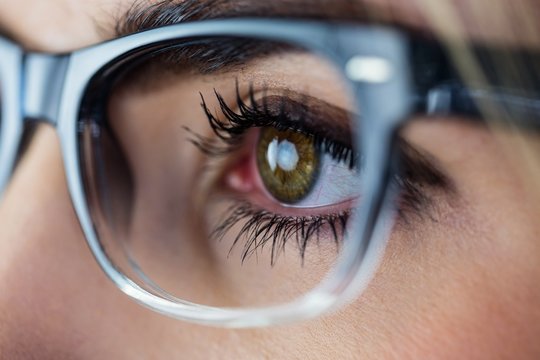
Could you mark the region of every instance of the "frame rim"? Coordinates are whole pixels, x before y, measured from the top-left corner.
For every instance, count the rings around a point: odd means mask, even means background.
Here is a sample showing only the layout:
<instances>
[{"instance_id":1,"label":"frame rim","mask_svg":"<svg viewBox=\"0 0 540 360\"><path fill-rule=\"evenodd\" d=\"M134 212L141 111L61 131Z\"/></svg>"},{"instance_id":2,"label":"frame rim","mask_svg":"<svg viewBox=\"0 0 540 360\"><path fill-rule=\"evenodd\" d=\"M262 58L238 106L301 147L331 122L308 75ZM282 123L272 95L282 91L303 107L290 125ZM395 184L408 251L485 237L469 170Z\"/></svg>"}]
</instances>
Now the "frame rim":
<instances>
[{"instance_id":1,"label":"frame rim","mask_svg":"<svg viewBox=\"0 0 540 360\"><path fill-rule=\"evenodd\" d=\"M254 308L225 308L206 306L183 301L172 301L156 296L132 281L116 268L102 248L88 208L82 179L78 135L79 110L88 84L94 74L121 54L156 42L191 37L215 36L246 37L289 42L320 52L334 61L342 71L346 62L351 56L362 54L385 56L390 62L405 61L403 39L396 33L386 29L363 26L347 26L337 27L328 23L251 19L234 19L230 20L217 20L173 25L135 34L80 51L71 55L66 75L57 125L60 138L70 194L88 245L101 268L120 290L139 303L160 313L179 319L216 326L235 327L255 327L286 323L311 318L329 310L339 304L348 301L368 284L376 269L384 247L384 237L372 235L374 223L379 214L357 218L363 225L361 240L344 242L344 250L325 280L309 293L288 303ZM360 122L360 126L371 133L371 138L388 137L408 108L407 104L398 102L395 106L386 106L384 114L377 114L377 127L367 121ZM378 179L385 174L390 162L388 158L384 167L377 164L373 168L373 178L361 193L375 194L363 206L371 212L379 208L387 189ZM375 85L376 92L370 91L374 86L351 82L352 88L367 100L391 88L393 93L400 92L406 87L406 81L401 78L383 85ZM363 150L379 152L385 158L387 145L384 141L369 142L358 140ZM356 37L356 48L335 46L350 37ZM392 51L373 40L374 35L387 44ZM369 41L359 41L364 33ZM381 113L378 109L371 109L372 113ZM402 69L404 64L393 64ZM376 241L380 246L369 246ZM371 261L364 261L368 254ZM367 262L370 268L365 270ZM363 234L368 229L368 236Z\"/></svg>"},{"instance_id":2,"label":"frame rim","mask_svg":"<svg viewBox=\"0 0 540 360\"><path fill-rule=\"evenodd\" d=\"M0 132L0 196L12 172L28 110L27 97L38 102L32 102L32 115L45 116L43 120L57 128L71 200L88 247L100 267L119 289L141 305L168 316L197 323L227 327L258 327L292 322L312 318L349 301L365 287L375 272L385 246L385 236L375 228L380 221L380 211L387 190L384 179L390 165L388 150L393 133L410 108L406 96L402 96L390 106L386 103L382 111L371 106L365 106L364 115L377 121L355 121L362 131L356 142L361 152L381 155L381 163L372 165L372 176L361 191L374 195L361 205L369 214L354 219L362 231L356 231L360 239L346 242L337 264L319 285L307 294L287 303L253 308L223 308L200 305L181 300L173 301L152 294L128 278L110 260L101 245L91 217L85 194L80 157L79 134L79 112L88 86L95 74L120 56L138 48L163 41L193 37L217 36L240 37L288 42L316 52L332 61L348 81L357 98L366 105L373 100L379 103L387 97L388 90L394 96L408 90L408 78L399 76L383 84L370 84L350 79L345 72L347 62L356 56L377 56L385 59L399 70L403 69L407 60L405 39L400 32L382 26L338 24L325 21L248 18L236 18L176 24L137 33L62 55L23 52L22 48L0 37L0 51L9 55L0 59L0 81L0 90L8 96L2 109L2 122ZM23 89L29 85L27 77L33 73L43 77L37 82L39 89ZM59 90L51 93L43 92L47 84ZM45 102L35 94L48 97ZM384 141L364 141L370 138ZM32 90L32 94L23 94L27 90Z\"/></svg>"},{"instance_id":3,"label":"frame rim","mask_svg":"<svg viewBox=\"0 0 540 360\"><path fill-rule=\"evenodd\" d=\"M0 94L1 98L0 129L0 200L10 179L16 161L18 148L22 137L23 129L23 123L21 120L21 107L16 105L22 102L21 96L22 90L21 78L20 77L22 65L23 53L21 49L15 44L6 39L0 38L0 72Z\"/></svg>"}]
</instances>

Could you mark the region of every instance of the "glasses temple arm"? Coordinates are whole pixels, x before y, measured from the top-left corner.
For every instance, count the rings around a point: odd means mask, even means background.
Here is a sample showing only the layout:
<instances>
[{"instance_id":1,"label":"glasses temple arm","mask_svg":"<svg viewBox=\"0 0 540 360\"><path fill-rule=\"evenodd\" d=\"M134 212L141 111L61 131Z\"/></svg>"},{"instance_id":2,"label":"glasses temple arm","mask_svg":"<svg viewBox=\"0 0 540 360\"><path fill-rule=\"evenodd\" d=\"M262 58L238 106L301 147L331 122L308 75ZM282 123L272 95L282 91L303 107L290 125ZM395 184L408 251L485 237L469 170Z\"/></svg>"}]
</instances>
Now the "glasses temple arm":
<instances>
[{"instance_id":1,"label":"glasses temple arm","mask_svg":"<svg viewBox=\"0 0 540 360\"><path fill-rule=\"evenodd\" d=\"M483 89L468 88L462 84L455 82L440 85L433 88L425 94L415 94L413 98L415 113L433 116L460 116L472 120L486 121L486 114L488 117L490 111L496 112L501 117L491 120L500 122L506 119L506 123L519 127L540 131L540 94L530 95L523 95L509 89L497 88L487 90Z\"/></svg>"}]
</instances>

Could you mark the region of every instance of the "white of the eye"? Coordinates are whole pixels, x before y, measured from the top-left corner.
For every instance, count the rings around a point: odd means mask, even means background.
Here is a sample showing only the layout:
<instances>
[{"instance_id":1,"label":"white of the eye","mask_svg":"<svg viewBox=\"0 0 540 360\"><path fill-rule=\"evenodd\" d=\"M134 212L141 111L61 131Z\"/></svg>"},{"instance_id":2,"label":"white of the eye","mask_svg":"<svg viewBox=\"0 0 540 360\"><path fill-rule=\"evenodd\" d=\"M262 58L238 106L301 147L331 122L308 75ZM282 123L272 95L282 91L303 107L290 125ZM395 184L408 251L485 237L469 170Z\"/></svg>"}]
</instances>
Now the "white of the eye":
<instances>
[{"instance_id":1,"label":"white of the eye","mask_svg":"<svg viewBox=\"0 0 540 360\"><path fill-rule=\"evenodd\" d=\"M347 161L338 161L334 159L328 154L323 154L320 158L320 164L317 178L314 183L311 190L304 199L292 205L282 205L295 208L310 208L326 206L341 203L341 202L357 198L361 187L362 181L360 174L358 170L350 169Z\"/></svg>"},{"instance_id":2,"label":"white of the eye","mask_svg":"<svg viewBox=\"0 0 540 360\"><path fill-rule=\"evenodd\" d=\"M269 166L272 171L275 171L276 167L278 166L285 171L291 171L296 169L299 159L298 153L294 144L286 140L278 142L277 138L274 138L268 147L267 152L267 159Z\"/></svg>"}]
</instances>

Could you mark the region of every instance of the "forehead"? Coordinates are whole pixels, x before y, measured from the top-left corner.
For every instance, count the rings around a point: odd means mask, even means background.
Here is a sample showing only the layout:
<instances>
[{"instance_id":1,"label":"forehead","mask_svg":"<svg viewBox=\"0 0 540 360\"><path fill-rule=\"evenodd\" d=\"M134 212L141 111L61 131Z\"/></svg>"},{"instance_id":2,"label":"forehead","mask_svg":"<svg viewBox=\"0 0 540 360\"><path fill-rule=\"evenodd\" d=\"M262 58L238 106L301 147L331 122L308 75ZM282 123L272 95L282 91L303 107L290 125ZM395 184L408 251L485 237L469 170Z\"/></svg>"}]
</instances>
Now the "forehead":
<instances>
[{"instance_id":1,"label":"forehead","mask_svg":"<svg viewBox=\"0 0 540 360\"><path fill-rule=\"evenodd\" d=\"M424 31L435 31L457 36L468 36L488 41L519 43L536 46L540 43L540 24L537 20L540 16L540 0L521 0L517 1L497 0L277 0L270 1L250 0L185 0L171 1L149 0L54 0L54 7L49 1L35 0L8 0L0 3L0 30L30 49L52 52L69 51L106 40L116 36L167 23L220 17L261 16L300 17L395 24Z\"/></svg>"}]
</instances>

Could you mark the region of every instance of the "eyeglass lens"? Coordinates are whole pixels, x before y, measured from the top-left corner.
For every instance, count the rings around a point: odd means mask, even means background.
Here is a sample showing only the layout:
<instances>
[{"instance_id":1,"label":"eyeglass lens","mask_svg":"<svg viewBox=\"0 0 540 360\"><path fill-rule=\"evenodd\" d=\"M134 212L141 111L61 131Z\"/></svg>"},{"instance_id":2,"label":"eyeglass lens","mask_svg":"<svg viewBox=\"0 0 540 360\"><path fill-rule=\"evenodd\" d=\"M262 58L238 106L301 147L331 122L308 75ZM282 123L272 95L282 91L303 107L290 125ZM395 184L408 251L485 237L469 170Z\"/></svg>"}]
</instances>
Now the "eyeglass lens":
<instances>
[{"instance_id":1,"label":"eyeglass lens","mask_svg":"<svg viewBox=\"0 0 540 360\"><path fill-rule=\"evenodd\" d=\"M319 284L336 263L344 241L355 236L347 232L348 221L361 197L359 189L363 176L361 169L362 157L353 146L354 118L358 113L353 96L341 73L333 63L320 55L294 45L246 38L198 38L143 51L115 68L104 78L96 78L91 88L99 87L99 99L87 93L85 101L91 111L81 117L80 147L87 198L96 230L106 253L123 273L141 286L156 294L219 307L251 307L287 302L307 293Z\"/></svg>"}]
</instances>

